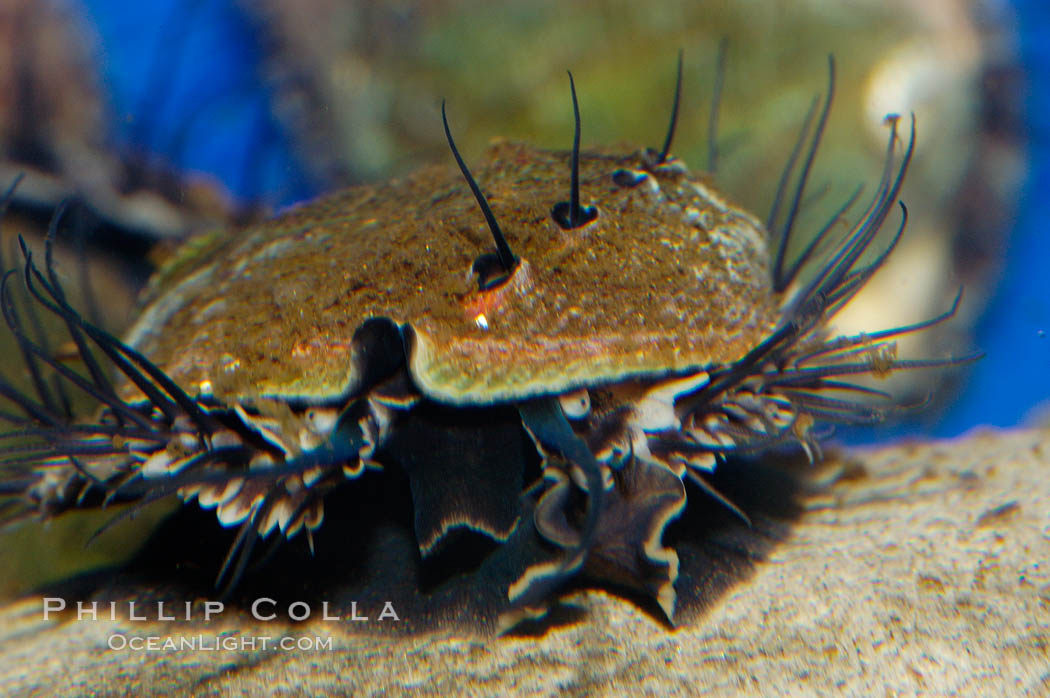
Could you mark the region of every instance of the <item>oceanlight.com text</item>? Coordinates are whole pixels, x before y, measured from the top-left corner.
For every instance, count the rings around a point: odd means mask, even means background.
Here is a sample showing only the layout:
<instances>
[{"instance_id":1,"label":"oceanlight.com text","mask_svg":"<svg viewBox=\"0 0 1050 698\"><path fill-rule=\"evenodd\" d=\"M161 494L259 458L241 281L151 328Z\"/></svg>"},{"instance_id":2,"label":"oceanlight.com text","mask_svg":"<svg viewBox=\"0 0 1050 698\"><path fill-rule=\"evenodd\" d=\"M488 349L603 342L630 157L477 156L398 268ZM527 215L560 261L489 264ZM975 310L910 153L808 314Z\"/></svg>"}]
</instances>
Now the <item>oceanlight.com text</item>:
<instances>
[{"instance_id":1,"label":"oceanlight.com text","mask_svg":"<svg viewBox=\"0 0 1050 698\"><path fill-rule=\"evenodd\" d=\"M173 652L188 651L201 652L228 651L232 652L259 651L263 652L272 651L333 651L334 645L332 637L310 636L252 636L203 634L179 636L143 636L115 633L107 639L108 649L116 651L149 652Z\"/></svg>"}]
</instances>

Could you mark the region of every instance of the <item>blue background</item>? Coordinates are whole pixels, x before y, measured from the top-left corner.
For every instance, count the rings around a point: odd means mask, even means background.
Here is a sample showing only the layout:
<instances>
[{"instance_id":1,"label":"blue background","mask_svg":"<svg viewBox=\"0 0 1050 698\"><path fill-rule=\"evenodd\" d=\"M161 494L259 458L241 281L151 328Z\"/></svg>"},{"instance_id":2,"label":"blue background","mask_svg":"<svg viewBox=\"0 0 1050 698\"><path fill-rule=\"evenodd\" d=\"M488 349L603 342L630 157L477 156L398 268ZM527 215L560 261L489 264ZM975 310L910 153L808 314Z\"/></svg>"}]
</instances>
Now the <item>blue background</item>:
<instances>
[{"instance_id":1,"label":"blue background","mask_svg":"<svg viewBox=\"0 0 1050 698\"><path fill-rule=\"evenodd\" d=\"M992 301L978 325L978 345L987 355L973 372L962 394L937 427L935 433L944 436L954 435L975 424L1014 425L1020 423L1050 397L1050 338L1045 333L1050 331L1050 164L1050 123L1050 4L1043 0L1016 0L1013 4L1018 15L1020 59L1025 78L1024 99L1024 127L1029 159L1029 174L1021 192L1017 216L1009 236L1003 273Z\"/></svg>"},{"instance_id":2,"label":"blue background","mask_svg":"<svg viewBox=\"0 0 1050 698\"><path fill-rule=\"evenodd\" d=\"M272 100L263 77L263 34L233 0L153 0L144 3L125 0L80 0L83 14L97 35L102 87L115 117L112 136L117 146L178 170L214 174L240 201L260 201L270 205L284 205L316 195L321 184L310 180L305 167L294 156L286 129L272 116Z\"/></svg>"}]
</instances>

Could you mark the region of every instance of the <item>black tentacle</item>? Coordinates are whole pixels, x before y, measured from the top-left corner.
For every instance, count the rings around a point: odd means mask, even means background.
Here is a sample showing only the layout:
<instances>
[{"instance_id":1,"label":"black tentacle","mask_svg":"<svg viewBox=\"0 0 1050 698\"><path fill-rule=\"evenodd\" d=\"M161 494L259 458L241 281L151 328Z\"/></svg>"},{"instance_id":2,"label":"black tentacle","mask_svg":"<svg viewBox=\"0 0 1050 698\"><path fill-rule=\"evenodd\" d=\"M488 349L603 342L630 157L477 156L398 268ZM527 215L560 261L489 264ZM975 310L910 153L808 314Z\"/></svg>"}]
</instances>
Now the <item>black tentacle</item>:
<instances>
[{"instance_id":1,"label":"black tentacle","mask_svg":"<svg viewBox=\"0 0 1050 698\"><path fill-rule=\"evenodd\" d=\"M683 65L683 50L679 49L677 61L677 70L676 83L669 126L663 145L659 153L655 159L654 165L661 165L667 160L675 133L679 112Z\"/></svg>"},{"instance_id":2,"label":"black tentacle","mask_svg":"<svg viewBox=\"0 0 1050 698\"><path fill-rule=\"evenodd\" d=\"M131 408L112 392L104 391L55 359L41 347L28 339L12 311L12 303L8 286L10 279L10 272L0 280L0 309L9 328L20 344L46 365L93 399L113 410L114 414L120 414L134 422L141 428L148 430L154 426L151 422Z\"/></svg>"},{"instance_id":3,"label":"black tentacle","mask_svg":"<svg viewBox=\"0 0 1050 698\"><path fill-rule=\"evenodd\" d=\"M816 233L803 251L782 275L782 283L785 290L792 284L801 269L821 252L822 245L828 240L828 235L834 226L844 221L843 217L853 206L859 198L863 191L863 185L859 185L845 202L836 211L822 228Z\"/></svg>"},{"instance_id":4,"label":"black tentacle","mask_svg":"<svg viewBox=\"0 0 1050 698\"><path fill-rule=\"evenodd\" d=\"M35 391L40 401L41 409L52 415L55 420L63 419L60 415L64 410L59 405L50 388L45 380L38 361L32 351L28 349L23 339L22 335L16 334L15 338L22 356L22 362L28 372ZM22 322L14 303L9 299L4 299L4 303L7 308L5 317L10 317L16 326L21 326ZM2 283L6 283L7 276L18 273L15 269L5 273ZM39 325L38 318L34 324ZM38 337L42 333L38 332Z\"/></svg>"},{"instance_id":5,"label":"black tentacle","mask_svg":"<svg viewBox=\"0 0 1050 698\"><path fill-rule=\"evenodd\" d=\"M442 105L442 119L447 140L454 157L478 204L481 209L496 245L498 258L506 274L510 274L514 269L517 263L517 259L512 252L500 227L485 198L454 143L447 120L444 99Z\"/></svg>"},{"instance_id":6,"label":"black tentacle","mask_svg":"<svg viewBox=\"0 0 1050 698\"><path fill-rule=\"evenodd\" d=\"M258 530L258 523L260 519L268 515L273 500L267 497L252 513L240 527L237 535L231 544L213 584L218 589L226 577L228 581L219 593L224 598L228 596L236 586L243 574L256 544L260 537Z\"/></svg>"},{"instance_id":7,"label":"black tentacle","mask_svg":"<svg viewBox=\"0 0 1050 698\"><path fill-rule=\"evenodd\" d=\"M45 266L55 298L60 306L68 307L64 292L55 273L53 259L53 249L59 223L70 205L67 199L61 203L51 219L45 239ZM79 355L90 373L93 380L100 391L110 394L114 393L112 385L87 346L83 336L75 323L67 316L63 316L68 331L77 348Z\"/></svg>"},{"instance_id":8,"label":"black tentacle","mask_svg":"<svg viewBox=\"0 0 1050 698\"><path fill-rule=\"evenodd\" d=\"M34 298L47 310L67 322L82 329L107 356L117 369L141 390L153 406L162 411L169 421L173 421L180 413L176 404L153 385L147 376L130 364L118 351L123 343L82 321L78 314L67 303L63 304L59 299L65 296L56 296L56 290L33 264L32 255L24 241L20 240L25 261L24 276L26 287ZM46 298L37 288L38 284L51 298Z\"/></svg>"},{"instance_id":9,"label":"black tentacle","mask_svg":"<svg viewBox=\"0 0 1050 698\"><path fill-rule=\"evenodd\" d=\"M766 229L772 233L779 218L785 194L799 157L806 142L819 101L815 97L811 102L801 128L799 134L779 179L769 213L766 220ZM778 244L783 244L783 241L778 240Z\"/></svg>"},{"instance_id":10,"label":"black tentacle","mask_svg":"<svg viewBox=\"0 0 1050 698\"><path fill-rule=\"evenodd\" d=\"M783 267L787 246L792 234L806 185L825 129L833 98L835 78L835 65L833 57L829 55L828 60L829 77L828 88L823 107L817 121L813 137L810 142L785 221L776 232L775 237L779 241L773 267L773 289L778 292L785 290L788 282L784 277ZM790 169L793 169L795 154L793 154ZM770 230L775 223L775 219L770 219Z\"/></svg>"},{"instance_id":11,"label":"black tentacle","mask_svg":"<svg viewBox=\"0 0 1050 698\"><path fill-rule=\"evenodd\" d=\"M561 228L569 230L584 226L597 218L598 212L596 206L581 206L580 202L579 181L579 163L581 128L580 112L572 74L569 71L570 86L574 116L574 134L573 145L570 158L570 200L566 202L559 202L552 208L551 215Z\"/></svg>"}]
</instances>

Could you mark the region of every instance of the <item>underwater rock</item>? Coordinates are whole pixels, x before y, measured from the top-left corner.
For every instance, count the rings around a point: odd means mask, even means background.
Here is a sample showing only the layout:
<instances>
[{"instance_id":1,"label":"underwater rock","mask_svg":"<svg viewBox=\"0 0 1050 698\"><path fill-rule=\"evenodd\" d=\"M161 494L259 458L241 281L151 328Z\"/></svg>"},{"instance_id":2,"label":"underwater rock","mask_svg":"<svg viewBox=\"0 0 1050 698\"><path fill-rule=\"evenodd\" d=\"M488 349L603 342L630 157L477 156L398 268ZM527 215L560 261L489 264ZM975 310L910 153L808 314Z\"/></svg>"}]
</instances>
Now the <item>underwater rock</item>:
<instances>
[{"instance_id":1,"label":"underwater rock","mask_svg":"<svg viewBox=\"0 0 1050 698\"><path fill-rule=\"evenodd\" d=\"M753 573L673 631L635 605L601 591L582 591L567 599L577 610L535 634L496 638L459 623L430 631L406 634L391 618L380 622L381 605L358 608L371 622L325 621L315 603L312 619L299 623L253 620L249 609L227 609L205 624L199 604L192 622L141 622L125 620L77 621L69 610L43 621L43 599L33 595L0 608L0 692L5 695L114 693L345 693L359 695L405 690L417 695L592 692L680 694L772 694L789 692L876 695L887 693L998 695L1045 691L1050 687L1048 668L1050 581L1050 481L1045 478L1050 428L1006 432L983 431L955 440L847 452L831 459L789 535L754 566ZM332 649L196 651L108 650L113 637L200 637L213 644L217 637L331 638ZM110 583L110 597L129 592Z\"/></svg>"}]
</instances>

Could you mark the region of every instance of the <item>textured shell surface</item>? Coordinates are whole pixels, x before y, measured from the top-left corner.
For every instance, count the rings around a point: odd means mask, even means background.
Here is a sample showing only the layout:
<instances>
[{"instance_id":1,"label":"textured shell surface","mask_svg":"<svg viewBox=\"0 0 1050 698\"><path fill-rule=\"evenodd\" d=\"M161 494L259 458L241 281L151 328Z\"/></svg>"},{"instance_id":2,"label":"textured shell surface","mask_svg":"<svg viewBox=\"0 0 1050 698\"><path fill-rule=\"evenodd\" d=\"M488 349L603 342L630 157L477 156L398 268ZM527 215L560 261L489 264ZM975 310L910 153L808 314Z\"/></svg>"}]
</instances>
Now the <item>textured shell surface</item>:
<instances>
[{"instance_id":1,"label":"textured shell surface","mask_svg":"<svg viewBox=\"0 0 1050 698\"><path fill-rule=\"evenodd\" d=\"M128 340L189 392L206 383L219 399L277 398L316 404L339 401L359 389L354 333L368 318L385 317L413 331L407 364L413 379L426 396L448 403L483 405L610 383L630 377L658 378L737 360L770 331L776 318L776 299L771 287L765 227L676 161L644 170L644 150L586 150L580 157L581 201L598 205L598 217L584 226L564 231L551 216L551 207L568 195L570 153L545 151L523 145L497 142L475 173L512 248L522 261L504 283L482 290L471 270L475 258L492 247L491 235L462 176L451 167L430 167L400 181L342 191L231 236L221 235L192 244L162 271Z\"/></svg>"}]
</instances>

